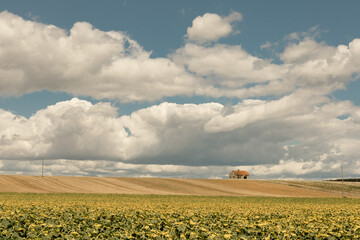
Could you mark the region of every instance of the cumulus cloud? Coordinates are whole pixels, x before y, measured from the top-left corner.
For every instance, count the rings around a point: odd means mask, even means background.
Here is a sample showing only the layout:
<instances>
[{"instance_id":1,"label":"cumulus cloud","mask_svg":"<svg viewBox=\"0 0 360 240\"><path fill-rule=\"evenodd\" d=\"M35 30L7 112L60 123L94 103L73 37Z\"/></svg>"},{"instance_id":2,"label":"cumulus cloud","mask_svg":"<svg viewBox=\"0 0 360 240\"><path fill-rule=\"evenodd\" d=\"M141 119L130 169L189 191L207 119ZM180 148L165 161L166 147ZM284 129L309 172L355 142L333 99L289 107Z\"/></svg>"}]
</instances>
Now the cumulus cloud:
<instances>
[{"instance_id":1,"label":"cumulus cloud","mask_svg":"<svg viewBox=\"0 0 360 240\"><path fill-rule=\"evenodd\" d=\"M281 81L288 69L287 66L272 64L270 60L262 59L251 55L244 50L239 46L232 46L221 44L215 44L212 48L190 43L179 49L171 57L177 64L186 66L187 69L198 77L206 79L207 84L196 90L197 95L206 95L216 97L225 96L232 97L243 98L273 94L275 95L289 91L288 83Z\"/></svg>"},{"instance_id":2,"label":"cumulus cloud","mask_svg":"<svg viewBox=\"0 0 360 240\"><path fill-rule=\"evenodd\" d=\"M252 123L263 120L278 119L280 122L280 118L293 115L305 114L309 112L313 106L319 105L321 103L326 102L326 98L319 96L311 92L305 91L300 91L277 100L270 101L256 100L248 99L236 105L233 113L225 116L219 115L207 122L205 126L205 130L212 132L232 131L238 128L241 128Z\"/></svg>"},{"instance_id":3,"label":"cumulus cloud","mask_svg":"<svg viewBox=\"0 0 360 240\"><path fill-rule=\"evenodd\" d=\"M28 119L2 110L0 117L2 123L0 153L2 157L2 172L9 166L7 162L19 159L27 160L46 159L83 160L98 165L102 162L121 162L116 165L119 171L134 176L144 176L144 172L140 173L132 170L138 164L142 165L151 176L166 176L173 171L179 172L179 177L184 175L185 169L195 166L213 167L224 173L232 166L245 166L260 177L266 177L266 171L261 175L255 166L273 173L277 172L284 176L293 174L297 176L310 175L323 166L331 169L342 161L349 171L354 168L358 169L357 163L360 157L356 150L360 129L359 108L347 101L333 102L321 95L315 98L312 94L304 92L286 96L277 101L245 100L233 106L224 106L218 103L197 104L184 104L164 103L134 112L128 116L117 116L116 109L108 103L92 104L88 101L76 99L58 103L39 111ZM75 166L70 172L82 175L102 174L100 170L96 173ZM103 174L111 175L114 171L106 170ZM73 165L79 167L80 162ZM66 171L60 169L52 171Z\"/></svg>"},{"instance_id":4,"label":"cumulus cloud","mask_svg":"<svg viewBox=\"0 0 360 240\"><path fill-rule=\"evenodd\" d=\"M297 44L288 46L280 57L289 66L289 70L283 79L287 79L290 82L294 82L296 87L317 89L323 89L325 93L330 93L338 89L343 89L351 81L357 79L359 75L360 59L359 49L360 43L360 39L355 39L347 45L339 45L335 47L328 46L323 43L318 43L308 39L306 39Z\"/></svg>"},{"instance_id":5,"label":"cumulus cloud","mask_svg":"<svg viewBox=\"0 0 360 240\"><path fill-rule=\"evenodd\" d=\"M187 69L196 77L202 80L202 85L196 89L196 94L217 97L247 98L269 96L281 96L285 94L289 94L300 88L309 89L316 89L326 95L338 89L343 89L351 81L358 78L360 70L359 39L355 39L347 45L329 46L322 42L318 42L309 38L305 38L297 43L293 43L287 46L284 51L279 56L283 63L273 63L271 59L263 59L252 55L247 52L239 45L215 44L211 46L204 46L192 43L188 43L170 56L177 65L182 65Z\"/></svg>"},{"instance_id":6,"label":"cumulus cloud","mask_svg":"<svg viewBox=\"0 0 360 240\"><path fill-rule=\"evenodd\" d=\"M288 63L302 63L307 62L313 60L325 59L330 58L336 53L336 47L328 46L324 43L319 43L312 39L307 38L297 44L292 44L286 47L285 51L281 54L280 58L283 62Z\"/></svg>"},{"instance_id":7,"label":"cumulus cloud","mask_svg":"<svg viewBox=\"0 0 360 240\"><path fill-rule=\"evenodd\" d=\"M139 164L135 164L112 161L100 160L102 161L88 160L81 161L61 159L51 160L46 159L45 161L44 174L46 176L62 176L66 175L75 176L86 176L109 177L157 177L180 178L207 178L211 179L218 178L226 178L228 174L235 167L227 166L191 166L177 165ZM26 161L0 160L0 174L11 174L34 175L41 175L42 167L42 161Z\"/></svg>"},{"instance_id":8,"label":"cumulus cloud","mask_svg":"<svg viewBox=\"0 0 360 240\"><path fill-rule=\"evenodd\" d=\"M3 10L0 14L0 29L2 33L0 39L0 94L5 95L19 95L44 89L52 91L64 91L76 95L84 95L99 99L108 98L126 102L131 101L152 100L159 99L165 96L188 95L192 94L196 84L194 78L189 75L183 68L176 65L170 60L166 58L151 58L149 52L144 51L138 43L130 38L125 33L112 31L106 32L96 29L87 22L77 22L69 31L53 26L27 20Z\"/></svg>"},{"instance_id":9,"label":"cumulus cloud","mask_svg":"<svg viewBox=\"0 0 360 240\"><path fill-rule=\"evenodd\" d=\"M36 137L35 146L43 146L36 151L44 157L56 159L56 158L91 159L103 159L125 158L124 153L125 143L123 141L127 135L125 130L117 117L117 110L108 103L100 103L93 105L89 102L74 98L70 101L60 102L45 109L39 111L29 119L31 121L36 132Z\"/></svg>"},{"instance_id":10,"label":"cumulus cloud","mask_svg":"<svg viewBox=\"0 0 360 240\"><path fill-rule=\"evenodd\" d=\"M52 160L51 172L55 174L100 175L122 174L126 176L171 176L175 172L180 176L193 176L200 165L202 176L218 177L215 172L221 172L220 177L225 177L231 167L246 167L258 177L276 176L312 176L316 173L322 176L334 174L341 161L349 173L358 175L360 155L357 150L360 129L360 108L347 101L337 101L326 96L335 90L343 88L351 81L358 78L360 66L360 39L354 39L347 45L330 46L323 42L319 42L305 34L294 34L292 40L278 56L280 61L276 63L271 59L260 58L249 53L240 45L206 44L227 36L233 32L233 22L241 20L241 14L235 12L226 17L208 13L195 19L187 33L188 41L167 58L153 58L139 44L124 33L111 31L106 32L93 28L89 23L78 22L68 31L57 27L27 20L5 11L0 14L0 95L18 95L39 90L64 91L74 95L84 95L99 99L113 99L126 102L160 99L165 96L195 95L238 98L239 102L234 105L224 105L214 102L202 104L178 104L166 102L136 111L129 115L118 116L117 109L109 103L102 102L95 104L76 98L49 106L28 118L0 109L0 171L26 173L26 167L40 159ZM272 96L270 100L258 99L265 96ZM28 173L37 171L35 167L28 169ZM63 167L63 163L70 164L68 168Z\"/></svg>"},{"instance_id":11,"label":"cumulus cloud","mask_svg":"<svg viewBox=\"0 0 360 240\"><path fill-rule=\"evenodd\" d=\"M151 53L146 51L134 40L122 32L109 31L105 32L94 28L90 23L78 22L68 31L55 26L27 20L5 11L0 13L0 52L0 93L4 96L17 95L46 89L52 91L63 91L76 96L90 96L97 99L110 99L124 102L139 101L150 101L172 96L193 96L228 97L242 99L267 96L280 97L291 93L299 88L318 88L326 94L345 87L349 82L358 76L360 67L359 39L355 39L347 45L329 46L323 42L318 42L309 36L303 34L297 39L297 43L291 43L278 55L282 63L274 63L272 59L260 58L249 53L239 45L218 44L206 45L200 44L206 41L216 41L221 37L227 37L233 30L232 22L241 20L241 13L234 12L226 17L208 13L195 19L192 26L188 30L188 37L190 41L166 58L152 58Z\"/></svg>"},{"instance_id":12,"label":"cumulus cloud","mask_svg":"<svg viewBox=\"0 0 360 240\"><path fill-rule=\"evenodd\" d=\"M35 134L33 130L32 125L30 121L24 117L15 115L13 113L0 109L0 150L2 158L20 158L29 157L32 153L32 146L31 141Z\"/></svg>"},{"instance_id":13,"label":"cumulus cloud","mask_svg":"<svg viewBox=\"0 0 360 240\"><path fill-rule=\"evenodd\" d=\"M233 32L233 26L230 24L233 22L242 20L242 15L237 12L232 12L228 17L222 17L217 14L211 13L206 13L202 16L199 16L194 19L192 23L192 26L187 29L187 36L189 40L200 43L216 41L223 37L227 36Z\"/></svg>"}]
</instances>

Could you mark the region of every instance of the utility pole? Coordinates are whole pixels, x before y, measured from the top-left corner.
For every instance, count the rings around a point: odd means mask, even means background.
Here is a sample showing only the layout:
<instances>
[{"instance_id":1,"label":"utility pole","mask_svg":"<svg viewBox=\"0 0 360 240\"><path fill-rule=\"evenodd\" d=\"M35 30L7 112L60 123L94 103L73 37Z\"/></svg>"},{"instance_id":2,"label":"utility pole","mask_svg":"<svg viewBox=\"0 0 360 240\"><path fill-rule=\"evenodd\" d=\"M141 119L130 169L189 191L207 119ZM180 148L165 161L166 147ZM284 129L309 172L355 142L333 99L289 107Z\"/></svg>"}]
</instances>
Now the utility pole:
<instances>
[{"instance_id":1,"label":"utility pole","mask_svg":"<svg viewBox=\"0 0 360 240\"><path fill-rule=\"evenodd\" d=\"M341 163L341 170L342 184L342 189L341 187L342 191L342 198L344 198L343 184L343 166Z\"/></svg>"},{"instance_id":2,"label":"utility pole","mask_svg":"<svg viewBox=\"0 0 360 240\"><path fill-rule=\"evenodd\" d=\"M42 177L44 177L44 158L42 161Z\"/></svg>"}]
</instances>

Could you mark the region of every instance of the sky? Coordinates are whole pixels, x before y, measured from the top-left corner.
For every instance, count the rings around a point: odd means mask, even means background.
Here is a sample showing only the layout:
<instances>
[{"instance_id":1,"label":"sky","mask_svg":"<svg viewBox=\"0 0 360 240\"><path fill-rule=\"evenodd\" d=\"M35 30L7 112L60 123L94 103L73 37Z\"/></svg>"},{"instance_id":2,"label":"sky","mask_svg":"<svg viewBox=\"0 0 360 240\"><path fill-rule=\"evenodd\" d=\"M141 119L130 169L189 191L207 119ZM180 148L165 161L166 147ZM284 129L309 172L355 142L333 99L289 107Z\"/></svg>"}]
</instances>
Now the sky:
<instances>
[{"instance_id":1,"label":"sky","mask_svg":"<svg viewBox=\"0 0 360 240\"><path fill-rule=\"evenodd\" d=\"M156 1L124 0L90 1L0 0L0 174L41 175L41 162L45 160L45 175L138 177L213 178L227 178L229 171L236 169L248 170L252 179L323 179L340 178L343 165L345 177L360 177L360 78L359 1L279 1L218 1L212 0Z\"/></svg>"}]
</instances>

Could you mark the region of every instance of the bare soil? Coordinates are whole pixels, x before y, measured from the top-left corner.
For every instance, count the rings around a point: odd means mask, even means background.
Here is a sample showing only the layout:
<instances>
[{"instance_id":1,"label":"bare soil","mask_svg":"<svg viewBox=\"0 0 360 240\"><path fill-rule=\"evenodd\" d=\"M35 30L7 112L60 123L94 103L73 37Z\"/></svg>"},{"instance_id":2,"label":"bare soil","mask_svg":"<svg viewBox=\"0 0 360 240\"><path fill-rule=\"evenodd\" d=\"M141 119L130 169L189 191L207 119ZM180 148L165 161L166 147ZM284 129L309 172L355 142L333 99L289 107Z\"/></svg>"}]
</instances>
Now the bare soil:
<instances>
[{"instance_id":1,"label":"bare soil","mask_svg":"<svg viewBox=\"0 0 360 240\"><path fill-rule=\"evenodd\" d=\"M256 180L236 180L224 179L220 180L214 179L182 179L160 178L131 178L109 177L80 177L58 176L49 176L43 177L35 176L13 175L0 175L0 192L18 192L41 193L107 193L130 194L150 194L173 195L191 195L214 196L264 196L287 197L341 197L341 192L330 187L330 185L323 186L314 181L278 181ZM360 197L359 186L355 186L355 193L351 192L349 186L347 194L350 197ZM339 184L330 182L329 184Z\"/></svg>"}]
</instances>

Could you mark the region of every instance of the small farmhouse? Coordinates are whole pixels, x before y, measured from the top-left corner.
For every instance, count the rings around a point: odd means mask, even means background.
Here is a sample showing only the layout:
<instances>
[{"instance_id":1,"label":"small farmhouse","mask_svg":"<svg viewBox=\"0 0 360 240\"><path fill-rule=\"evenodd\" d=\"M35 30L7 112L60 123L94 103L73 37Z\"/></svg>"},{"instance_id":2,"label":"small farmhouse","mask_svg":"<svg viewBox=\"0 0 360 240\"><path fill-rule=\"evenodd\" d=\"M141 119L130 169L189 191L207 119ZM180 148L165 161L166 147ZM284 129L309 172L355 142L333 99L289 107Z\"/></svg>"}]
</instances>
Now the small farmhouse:
<instances>
[{"instance_id":1,"label":"small farmhouse","mask_svg":"<svg viewBox=\"0 0 360 240\"><path fill-rule=\"evenodd\" d=\"M232 179L249 179L249 175L250 176L248 172L243 170L234 170L229 173L229 178Z\"/></svg>"}]
</instances>

